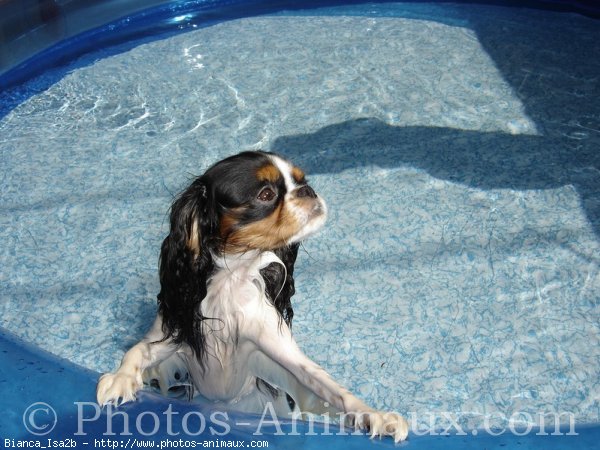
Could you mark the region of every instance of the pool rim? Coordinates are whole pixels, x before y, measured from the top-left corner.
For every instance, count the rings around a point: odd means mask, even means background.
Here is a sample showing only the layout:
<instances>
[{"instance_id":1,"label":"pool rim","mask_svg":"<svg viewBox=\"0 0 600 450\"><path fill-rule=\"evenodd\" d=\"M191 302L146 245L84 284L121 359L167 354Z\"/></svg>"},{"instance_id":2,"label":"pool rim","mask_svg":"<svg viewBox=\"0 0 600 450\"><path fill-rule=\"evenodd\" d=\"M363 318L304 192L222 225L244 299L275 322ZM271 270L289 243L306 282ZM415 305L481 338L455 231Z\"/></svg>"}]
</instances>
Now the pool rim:
<instances>
[{"instance_id":1,"label":"pool rim","mask_svg":"<svg viewBox=\"0 0 600 450\"><path fill-rule=\"evenodd\" d=\"M286 10L290 11L326 7L379 3L448 3L528 8L552 11L560 13L579 14L595 20L600 20L600 4L591 0L570 1L566 0L441 0L430 2L419 0L412 2L388 0L305 0L301 2L288 0L153 0L150 7L140 7L140 0L127 0L106 3L111 6L119 5L109 20L91 27L84 21L74 19L68 30L59 31L54 41L47 44L38 43L36 48L25 47L19 51L13 64L3 65L0 57L0 91L15 88L51 69L67 66L78 58L101 48L106 48L150 38L156 38L233 19L274 13ZM71 0L67 5L82 4L77 8L72 6L73 12L59 15L38 26L36 30L26 30L4 43L9 46L17 41L26 39L28 33L58 27L71 16L97 13L99 0ZM7 27L9 16L2 12L22 0L8 0L0 4L0 31Z\"/></svg>"}]
</instances>

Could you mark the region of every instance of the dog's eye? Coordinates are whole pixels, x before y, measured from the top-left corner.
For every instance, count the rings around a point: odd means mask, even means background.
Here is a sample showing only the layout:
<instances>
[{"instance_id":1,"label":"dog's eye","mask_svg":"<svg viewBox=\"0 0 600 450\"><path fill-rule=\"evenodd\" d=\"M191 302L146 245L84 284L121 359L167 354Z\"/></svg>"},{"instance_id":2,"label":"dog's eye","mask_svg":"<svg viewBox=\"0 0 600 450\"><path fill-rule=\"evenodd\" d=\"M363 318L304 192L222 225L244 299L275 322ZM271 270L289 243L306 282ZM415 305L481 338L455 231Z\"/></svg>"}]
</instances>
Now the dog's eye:
<instances>
[{"instance_id":1,"label":"dog's eye","mask_svg":"<svg viewBox=\"0 0 600 450\"><path fill-rule=\"evenodd\" d=\"M276 196L276 194L271 187L264 187L260 192L257 197L258 200L264 202L271 202Z\"/></svg>"}]
</instances>

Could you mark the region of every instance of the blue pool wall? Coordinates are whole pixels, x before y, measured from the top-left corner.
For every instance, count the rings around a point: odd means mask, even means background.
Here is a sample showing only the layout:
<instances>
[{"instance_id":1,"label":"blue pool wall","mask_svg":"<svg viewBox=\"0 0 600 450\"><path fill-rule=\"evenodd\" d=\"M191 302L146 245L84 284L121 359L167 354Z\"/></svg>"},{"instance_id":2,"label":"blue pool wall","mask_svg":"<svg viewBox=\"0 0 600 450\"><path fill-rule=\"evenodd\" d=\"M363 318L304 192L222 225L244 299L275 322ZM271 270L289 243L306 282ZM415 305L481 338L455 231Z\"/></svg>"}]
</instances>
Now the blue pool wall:
<instances>
[{"instance_id":1,"label":"blue pool wall","mask_svg":"<svg viewBox=\"0 0 600 450\"><path fill-rule=\"evenodd\" d=\"M48 446L57 445L61 442L81 448L97 448L109 442L122 448L135 448L134 440L161 442L182 440L195 443L228 441L233 442L242 441L248 446L252 441L261 442L264 448L275 449L330 450L363 450L367 448L407 448L418 450L489 449L515 450L542 449L547 450L596 449L600 440L600 425L577 426L574 436L568 427L558 430L549 430L542 436L535 430L521 436L507 432L490 434L468 430L458 433L454 430L421 436L409 435L409 440L397 446L391 439L371 440L365 435L353 435L348 432L340 436L337 431L325 430L321 424L294 423L283 421L276 427L256 416L237 414L231 411L212 422L210 405L170 400L155 394L142 392L137 402L124 405L111 414L105 409L100 413L94 404L96 384L99 374L48 353L25 342L8 331L0 328L0 402L3 412L0 422L0 438L5 448L23 441ZM49 433L33 434L25 426L32 405L41 404L43 408L50 408L53 415L46 417L45 410L34 416L34 424L41 429L47 425L53 427ZM200 423L187 423L188 428L183 428L182 419L185 415L206 417L205 431L196 436L186 436L183 429L201 429ZM222 432L227 428L221 423L226 423L230 431L222 436L212 434L209 429L211 423L215 431ZM159 418L160 428L154 433L155 417ZM169 424L166 418L170 415L173 419Z\"/></svg>"},{"instance_id":2,"label":"blue pool wall","mask_svg":"<svg viewBox=\"0 0 600 450\"><path fill-rule=\"evenodd\" d=\"M279 11L327 6L368 3L360 0L308 0L301 2L290 0L202 0L180 1L148 0L74 0L63 2L52 0L9 0L0 2L0 90L23 82L49 68L63 65L80 55L113 44L175 32L194 26L205 26L218 21ZM595 19L600 19L600 6L596 0L528 0L522 1L506 0L454 1L442 0L437 3L470 3L534 8L581 14Z\"/></svg>"},{"instance_id":3,"label":"blue pool wall","mask_svg":"<svg viewBox=\"0 0 600 450\"><path fill-rule=\"evenodd\" d=\"M9 0L0 3L0 89L5 89L31 79L45 70L63 65L80 55L98 48L131 40L145 39L171 32L175 33L195 24L202 26L232 18L307 6L346 4L351 2L305 2L209 1L169 2L148 0L128 1L92 1L76 0L68 2ZM64 439L75 435L81 423L76 402L93 402L98 374L51 355L21 340L5 330L0 330L0 393L4 413L0 423L0 439L29 439L36 437L24 431L24 413L31 404L41 401L51 405L57 411L59 425L46 438ZM413 448L562 448L596 448L600 437L600 425L577 428L578 436L536 436L534 432L524 436L509 435L493 436L481 434L412 437L407 445ZM300 434L300 436L265 436L272 448L365 448L365 438L339 436L314 438ZM487 2L464 2L534 7L581 14L595 18L600 18L600 10L595 2L542 1L514 2L491 1ZM138 403L124 407L133 422L147 410L164 411L169 404L181 415L193 408L208 412L208 406L172 402L149 394L143 394L143 407ZM98 420L85 422L85 436L76 437L84 442L105 436L106 410ZM227 439L257 439L244 429L234 429ZM0 105L0 117L21 100L15 98L15 104ZM374 441L375 446L394 447L390 440ZM153 439L171 437L162 427ZM145 437L132 427L131 437ZM84 419L91 419L92 407L84 413Z\"/></svg>"}]
</instances>

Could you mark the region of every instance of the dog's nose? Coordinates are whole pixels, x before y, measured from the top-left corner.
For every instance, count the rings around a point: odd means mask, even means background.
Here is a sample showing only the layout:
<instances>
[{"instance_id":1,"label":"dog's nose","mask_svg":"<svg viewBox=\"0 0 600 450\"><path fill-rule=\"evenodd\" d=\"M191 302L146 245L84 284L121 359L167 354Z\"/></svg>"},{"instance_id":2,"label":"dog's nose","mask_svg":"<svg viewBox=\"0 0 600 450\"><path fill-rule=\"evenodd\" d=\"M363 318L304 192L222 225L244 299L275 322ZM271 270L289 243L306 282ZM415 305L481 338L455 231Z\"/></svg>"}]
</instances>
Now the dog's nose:
<instances>
[{"instance_id":1,"label":"dog's nose","mask_svg":"<svg viewBox=\"0 0 600 450\"><path fill-rule=\"evenodd\" d=\"M307 197L312 198L316 198L317 196L316 192L308 185L304 185L297 189L297 191L296 196L299 198L303 198Z\"/></svg>"}]
</instances>

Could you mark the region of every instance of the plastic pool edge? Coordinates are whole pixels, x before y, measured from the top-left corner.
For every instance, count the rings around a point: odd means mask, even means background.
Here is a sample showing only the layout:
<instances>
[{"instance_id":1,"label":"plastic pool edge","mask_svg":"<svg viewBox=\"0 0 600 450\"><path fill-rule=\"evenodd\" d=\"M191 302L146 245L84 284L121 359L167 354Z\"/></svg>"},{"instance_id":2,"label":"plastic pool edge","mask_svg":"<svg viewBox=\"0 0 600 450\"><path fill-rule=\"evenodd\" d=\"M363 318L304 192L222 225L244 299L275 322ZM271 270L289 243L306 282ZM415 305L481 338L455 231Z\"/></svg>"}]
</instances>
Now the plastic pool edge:
<instances>
[{"instance_id":1,"label":"plastic pool edge","mask_svg":"<svg viewBox=\"0 0 600 450\"><path fill-rule=\"evenodd\" d=\"M112 21L95 26L84 25L72 26L79 31L64 36L49 45L23 52L14 64L4 67L0 63L0 91L19 85L50 69L66 65L75 59L98 48L166 33L180 31L188 27L205 26L220 21L260 14L268 14L283 10L291 10L350 4L370 3L368 0L307 0L300 2L289 0L196 0L174 1L164 0L144 9L138 6L130 9L124 7L114 16ZM440 0L440 3L475 3L547 9L551 11L581 14L593 19L600 19L600 7L591 0L570 1L566 0ZM96 2L90 2L90 11L93 11ZM163 20L166 13L172 17L170 20ZM392 2L395 0L380 0L384 2Z\"/></svg>"},{"instance_id":2,"label":"plastic pool edge","mask_svg":"<svg viewBox=\"0 0 600 450\"><path fill-rule=\"evenodd\" d=\"M5 412L0 425L0 438L6 448L15 448L19 442L39 442L43 445L52 446L64 441L80 448L97 448L118 443L119 448L134 448L132 442L153 442L157 446L180 441L201 447L204 442L231 442L260 443L265 448L296 448L363 449L371 446L392 448L397 447L391 439L370 441L365 435L338 434L337 429L328 432L321 424L294 423L286 419L275 425L271 415L246 415L229 411L216 411L208 404L180 402L142 391L137 401L115 409L100 409L95 402L95 387L99 374L39 349L23 341L7 330L0 328L0 369L1 403ZM410 435L408 441L399 445L417 449L459 449L480 448L525 449L529 448L560 449L570 448L587 449L597 448L600 437L600 425L580 425L575 428L576 435L569 434L570 429L562 429L560 434L552 435L553 429L541 435L534 429L522 436L505 432L497 436L466 429L463 434L452 430L445 434Z\"/></svg>"}]
</instances>

